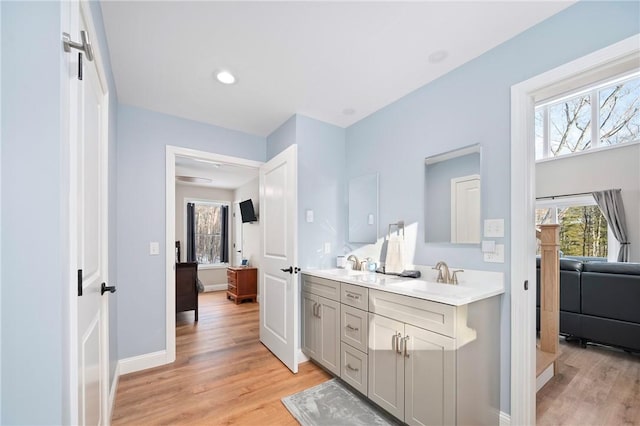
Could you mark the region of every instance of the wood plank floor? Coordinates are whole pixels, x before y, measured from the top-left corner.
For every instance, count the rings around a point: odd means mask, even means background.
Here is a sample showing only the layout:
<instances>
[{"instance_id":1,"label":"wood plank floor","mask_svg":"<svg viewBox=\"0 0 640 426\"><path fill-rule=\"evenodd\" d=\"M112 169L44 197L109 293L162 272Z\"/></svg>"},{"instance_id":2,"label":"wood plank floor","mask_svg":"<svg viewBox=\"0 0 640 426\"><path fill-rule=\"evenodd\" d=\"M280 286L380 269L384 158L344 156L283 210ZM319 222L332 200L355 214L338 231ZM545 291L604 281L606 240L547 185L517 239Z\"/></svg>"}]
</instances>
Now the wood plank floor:
<instances>
[{"instance_id":1,"label":"wood plank floor","mask_svg":"<svg viewBox=\"0 0 640 426\"><path fill-rule=\"evenodd\" d=\"M561 337L560 342L559 373L537 393L537 425L578 425L582 426L611 425L640 425L640 356L604 346L590 345L583 349L577 342L567 342Z\"/></svg>"},{"instance_id":2,"label":"wood plank floor","mask_svg":"<svg viewBox=\"0 0 640 426\"><path fill-rule=\"evenodd\" d=\"M243 303L239 305L227 300L224 292L200 293L199 323L194 324L192 311L178 314L176 322L176 363L122 376L118 386L112 424L117 425L197 424L210 425L242 424L251 425L296 425L297 423L281 403L281 398L329 380L330 375L311 363L302 364L297 375L293 374L259 342L258 303Z\"/></svg>"}]
</instances>

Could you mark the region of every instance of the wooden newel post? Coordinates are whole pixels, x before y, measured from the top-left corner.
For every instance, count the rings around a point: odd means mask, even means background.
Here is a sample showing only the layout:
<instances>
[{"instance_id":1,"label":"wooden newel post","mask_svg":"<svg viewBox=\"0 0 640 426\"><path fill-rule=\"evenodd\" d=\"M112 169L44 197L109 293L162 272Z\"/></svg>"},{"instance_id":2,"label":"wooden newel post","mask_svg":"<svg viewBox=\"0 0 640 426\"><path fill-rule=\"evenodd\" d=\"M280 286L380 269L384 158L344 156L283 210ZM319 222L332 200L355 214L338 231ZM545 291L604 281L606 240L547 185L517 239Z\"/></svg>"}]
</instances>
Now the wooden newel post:
<instances>
[{"instance_id":1,"label":"wooden newel post","mask_svg":"<svg viewBox=\"0 0 640 426\"><path fill-rule=\"evenodd\" d=\"M560 279L559 272L559 224L551 225L539 225L540 229L539 238L541 242L540 289L540 349L545 352L556 354L558 353L559 319L559 284ZM557 371L557 361L553 368Z\"/></svg>"}]
</instances>

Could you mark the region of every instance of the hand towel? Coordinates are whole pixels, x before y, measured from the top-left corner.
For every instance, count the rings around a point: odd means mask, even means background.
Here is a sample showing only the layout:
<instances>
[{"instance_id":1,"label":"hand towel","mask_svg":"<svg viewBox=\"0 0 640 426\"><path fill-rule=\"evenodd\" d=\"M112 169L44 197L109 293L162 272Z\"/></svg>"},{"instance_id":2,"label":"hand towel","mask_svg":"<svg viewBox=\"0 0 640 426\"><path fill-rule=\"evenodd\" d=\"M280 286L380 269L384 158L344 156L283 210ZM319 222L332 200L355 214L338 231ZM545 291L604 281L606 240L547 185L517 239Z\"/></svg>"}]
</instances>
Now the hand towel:
<instances>
[{"instance_id":1,"label":"hand towel","mask_svg":"<svg viewBox=\"0 0 640 426\"><path fill-rule=\"evenodd\" d=\"M391 235L389 238L387 246L387 251L385 261L385 273L397 274L401 273L404 269L403 250L404 252L404 240L400 237L396 235L395 236Z\"/></svg>"}]
</instances>

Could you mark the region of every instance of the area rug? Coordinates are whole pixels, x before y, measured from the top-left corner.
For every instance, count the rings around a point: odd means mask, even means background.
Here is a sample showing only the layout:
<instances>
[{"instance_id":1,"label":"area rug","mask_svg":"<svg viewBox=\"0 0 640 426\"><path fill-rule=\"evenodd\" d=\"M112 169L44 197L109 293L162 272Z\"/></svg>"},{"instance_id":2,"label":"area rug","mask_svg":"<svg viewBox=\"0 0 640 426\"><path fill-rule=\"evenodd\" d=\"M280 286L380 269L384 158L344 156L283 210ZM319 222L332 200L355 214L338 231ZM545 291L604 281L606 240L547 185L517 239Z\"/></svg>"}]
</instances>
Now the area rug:
<instances>
[{"instance_id":1,"label":"area rug","mask_svg":"<svg viewBox=\"0 0 640 426\"><path fill-rule=\"evenodd\" d=\"M289 396L282 398L283 404L302 426L320 426L359 425L365 426L380 425L399 425L394 419L352 391L338 379L332 379L321 384Z\"/></svg>"}]
</instances>

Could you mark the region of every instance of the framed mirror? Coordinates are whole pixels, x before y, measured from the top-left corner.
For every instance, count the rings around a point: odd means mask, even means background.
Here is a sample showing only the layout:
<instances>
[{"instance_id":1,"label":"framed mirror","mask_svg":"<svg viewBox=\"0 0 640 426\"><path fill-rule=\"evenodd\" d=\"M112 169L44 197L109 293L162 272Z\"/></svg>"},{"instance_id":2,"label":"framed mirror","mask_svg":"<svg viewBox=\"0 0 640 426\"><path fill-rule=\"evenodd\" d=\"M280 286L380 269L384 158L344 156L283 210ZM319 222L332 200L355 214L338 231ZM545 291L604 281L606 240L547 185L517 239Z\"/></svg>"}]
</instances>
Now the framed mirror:
<instances>
[{"instance_id":1,"label":"framed mirror","mask_svg":"<svg viewBox=\"0 0 640 426\"><path fill-rule=\"evenodd\" d=\"M378 174L374 173L352 178L349 182L348 191L348 234L349 242L354 243L375 243L378 237Z\"/></svg>"},{"instance_id":2,"label":"framed mirror","mask_svg":"<svg viewBox=\"0 0 640 426\"><path fill-rule=\"evenodd\" d=\"M481 146L477 144L425 158L425 242L430 243L471 244L479 244L481 240Z\"/></svg>"}]
</instances>

